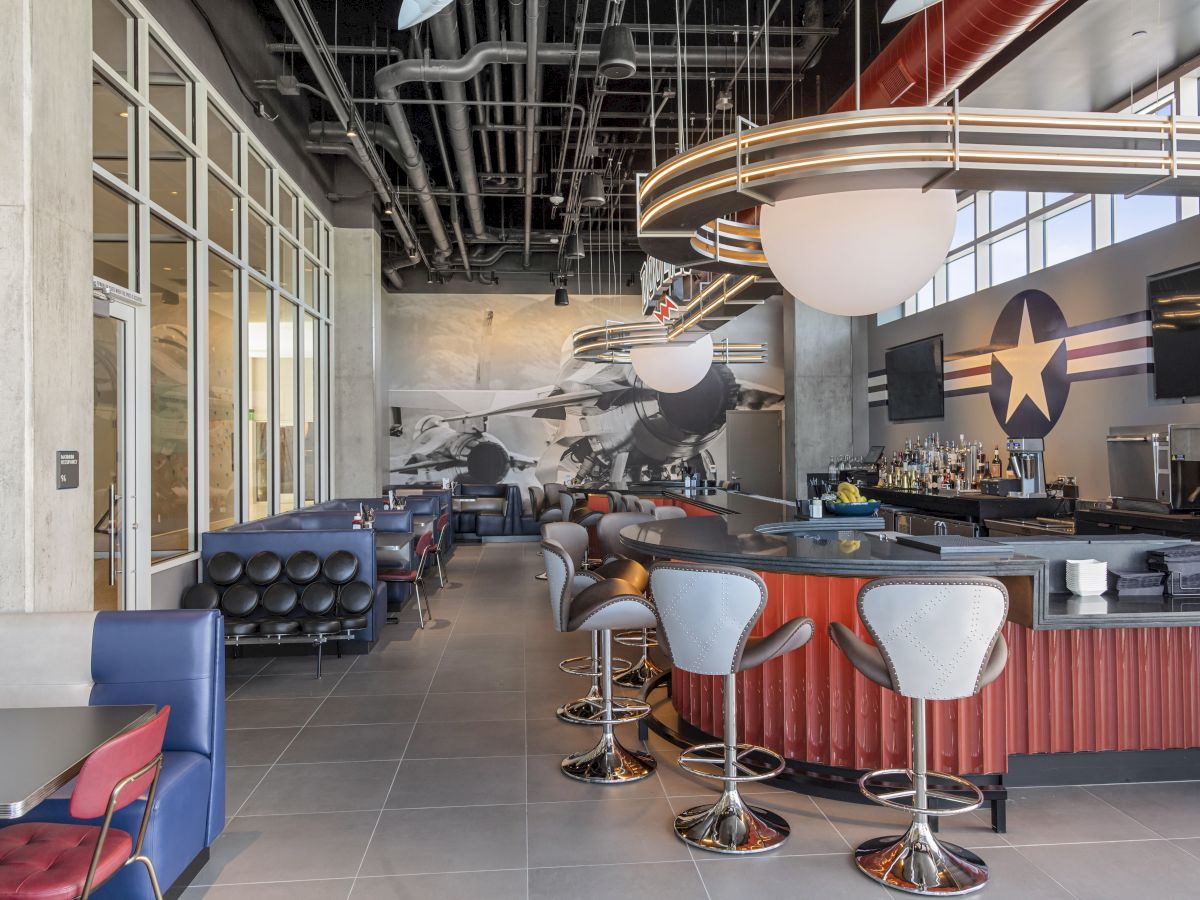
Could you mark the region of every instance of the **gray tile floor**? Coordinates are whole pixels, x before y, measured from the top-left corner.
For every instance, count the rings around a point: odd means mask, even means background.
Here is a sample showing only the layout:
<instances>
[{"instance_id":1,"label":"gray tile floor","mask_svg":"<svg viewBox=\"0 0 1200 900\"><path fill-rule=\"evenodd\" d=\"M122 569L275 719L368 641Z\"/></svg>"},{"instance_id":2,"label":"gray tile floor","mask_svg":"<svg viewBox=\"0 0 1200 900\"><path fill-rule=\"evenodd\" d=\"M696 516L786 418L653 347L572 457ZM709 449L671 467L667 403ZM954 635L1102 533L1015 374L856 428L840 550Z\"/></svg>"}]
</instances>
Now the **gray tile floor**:
<instances>
[{"instance_id":1,"label":"gray tile floor","mask_svg":"<svg viewBox=\"0 0 1200 900\"><path fill-rule=\"evenodd\" d=\"M673 836L673 813L705 801L712 791L674 766L675 750L652 736L650 747L660 761L655 778L611 789L574 783L557 771L561 756L591 745L593 730L559 724L552 716L557 703L583 692L584 682L557 670L558 659L586 651L586 636L554 633L536 543L459 547L449 569L450 583L432 596L433 623L420 631L411 612L369 656L329 661L323 680L312 679L311 659L231 660L228 681L228 826L185 898L220 900L545 900L625 897L679 900L761 897L880 898L890 893L856 873L849 849L866 838L897 832L903 817L881 808L831 801L755 785L756 800L781 812L792 825L792 839L766 858L732 859L691 851ZM992 881L983 895L998 898L1188 898L1200 896L1200 782L1020 790L1011 793L1008 835L993 834L982 814L960 817L943 828L947 837L979 851L992 868ZM636 745L636 733L628 728L622 739Z\"/></svg>"}]
</instances>

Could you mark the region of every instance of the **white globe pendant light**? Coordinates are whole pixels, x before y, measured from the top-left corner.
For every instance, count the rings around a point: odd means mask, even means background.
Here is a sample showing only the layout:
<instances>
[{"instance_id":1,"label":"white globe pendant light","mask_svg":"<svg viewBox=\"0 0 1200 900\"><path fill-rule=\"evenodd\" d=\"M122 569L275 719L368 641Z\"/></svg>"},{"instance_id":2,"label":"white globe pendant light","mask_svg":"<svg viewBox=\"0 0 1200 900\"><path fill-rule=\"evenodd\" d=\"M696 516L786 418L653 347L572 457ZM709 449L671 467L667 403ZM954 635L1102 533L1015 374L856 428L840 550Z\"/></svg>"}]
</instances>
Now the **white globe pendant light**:
<instances>
[{"instance_id":1,"label":"white globe pendant light","mask_svg":"<svg viewBox=\"0 0 1200 900\"><path fill-rule=\"evenodd\" d=\"M914 188L851 191L796 198L761 207L761 239L768 264L779 283L801 303L822 311L847 316L873 314L892 307L918 292L942 263L953 239L957 210L954 190L922 190Z\"/></svg>"},{"instance_id":2,"label":"white globe pendant light","mask_svg":"<svg viewBox=\"0 0 1200 900\"><path fill-rule=\"evenodd\" d=\"M713 342L711 336L706 335L691 344L677 343L630 348L632 369L647 387L665 393L678 393L688 390L701 382L711 367L713 359Z\"/></svg>"}]
</instances>

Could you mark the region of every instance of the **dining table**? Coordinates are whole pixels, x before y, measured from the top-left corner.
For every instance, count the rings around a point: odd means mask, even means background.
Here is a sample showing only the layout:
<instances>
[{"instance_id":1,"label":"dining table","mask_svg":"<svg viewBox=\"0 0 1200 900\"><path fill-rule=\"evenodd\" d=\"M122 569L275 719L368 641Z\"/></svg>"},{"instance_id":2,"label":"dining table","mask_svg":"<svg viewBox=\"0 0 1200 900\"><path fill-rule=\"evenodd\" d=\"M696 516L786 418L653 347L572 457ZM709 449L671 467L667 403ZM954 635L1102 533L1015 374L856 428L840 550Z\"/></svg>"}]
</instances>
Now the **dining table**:
<instances>
[{"instance_id":1,"label":"dining table","mask_svg":"<svg viewBox=\"0 0 1200 900\"><path fill-rule=\"evenodd\" d=\"M0 820L20 818L76 776L89 756L103 744L129 730L151 720L157 711L154 705L122 705L118 706L81 706L18 708L0 708Z\"/></svg>"}]
</instances>

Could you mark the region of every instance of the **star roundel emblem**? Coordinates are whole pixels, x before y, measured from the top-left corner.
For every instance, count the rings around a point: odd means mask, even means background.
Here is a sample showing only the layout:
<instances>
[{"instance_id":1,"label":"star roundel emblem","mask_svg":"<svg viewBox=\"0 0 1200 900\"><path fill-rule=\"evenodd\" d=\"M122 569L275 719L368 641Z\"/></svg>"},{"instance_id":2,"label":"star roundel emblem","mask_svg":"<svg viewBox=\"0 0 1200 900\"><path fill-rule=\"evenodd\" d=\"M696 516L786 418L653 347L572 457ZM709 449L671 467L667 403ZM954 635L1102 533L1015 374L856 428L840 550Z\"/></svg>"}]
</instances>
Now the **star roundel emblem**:
<instances>
[{"instance_id":1,"label":"star roundel emblem","mask_svg":"<svg viewBox=\"0 0 1200 900\"><path fill-rule=\"evenodd\" d=\"M989 395L994 415L1009 437L1043 437L1055 427L1065 408L1070 387L1067 375L1067 322L1059 306L1047 293L1029 289L1014 296L1001 310L992 333L991 380Z\"/></svg>"}]
</instances>

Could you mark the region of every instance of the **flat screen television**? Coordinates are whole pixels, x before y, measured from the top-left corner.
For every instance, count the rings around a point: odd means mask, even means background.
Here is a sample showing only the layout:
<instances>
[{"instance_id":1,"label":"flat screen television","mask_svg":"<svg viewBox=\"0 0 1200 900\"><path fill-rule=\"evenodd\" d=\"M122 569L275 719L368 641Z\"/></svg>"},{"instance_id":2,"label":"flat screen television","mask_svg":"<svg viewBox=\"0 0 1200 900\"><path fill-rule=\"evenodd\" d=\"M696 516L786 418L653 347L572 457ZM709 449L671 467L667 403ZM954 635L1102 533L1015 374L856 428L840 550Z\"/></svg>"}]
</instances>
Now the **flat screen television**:
<instances>
[{"instance_id":1,"label":"flat screen television","mask_svg":"<svg viewBox=\"0 0 1200 900\"><path fill-rule=\"evenodd\" d=\"M1148 279L1148 294L1152 325L1155 398L1161 399L1200 398L1200 325L1200 264L1153 276Z\"/></svg>"},{"instance_id":2,"label":"flat screen television","mask_svg":"<svg viewBox=\"0 0 1200 900\"><path fill-rule=\"evenodd\" d=\"M889 422L901 422L944 418L943 340L941 334L888 349L885 355L885 365L888 397L887 402Z\"/></svg>"}]
</instances>

